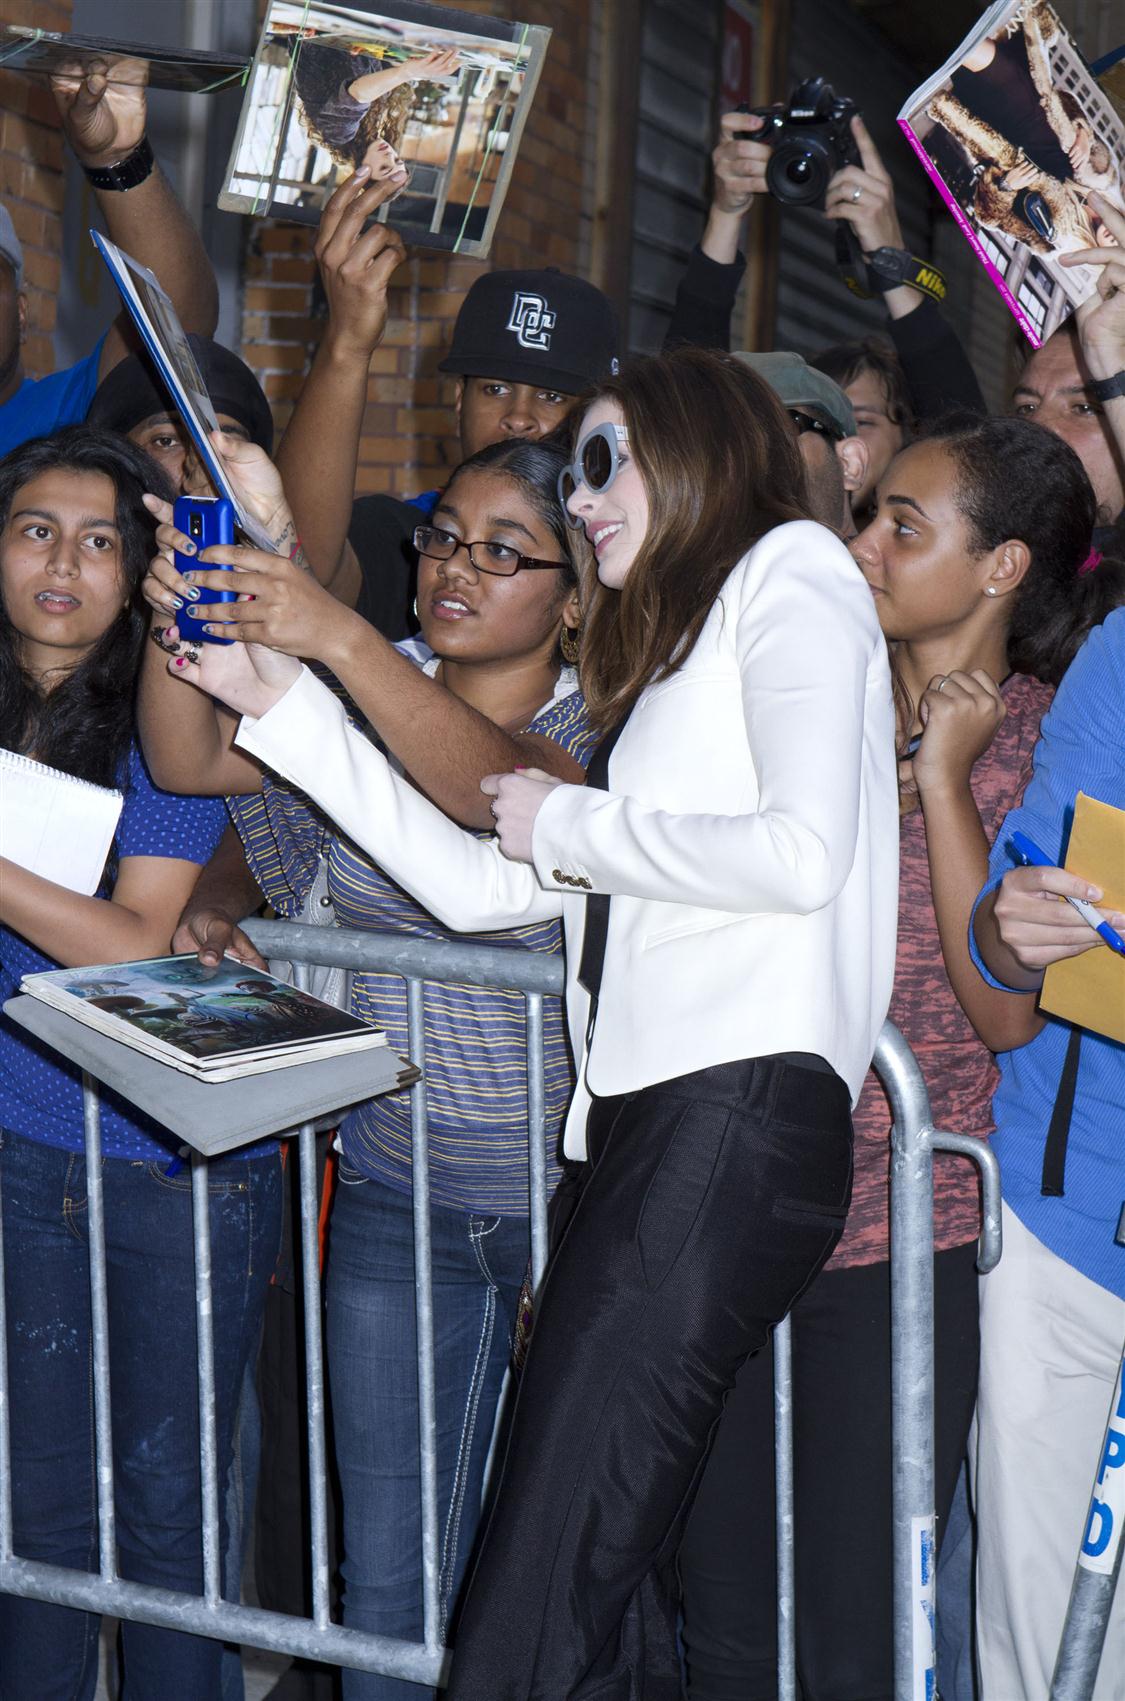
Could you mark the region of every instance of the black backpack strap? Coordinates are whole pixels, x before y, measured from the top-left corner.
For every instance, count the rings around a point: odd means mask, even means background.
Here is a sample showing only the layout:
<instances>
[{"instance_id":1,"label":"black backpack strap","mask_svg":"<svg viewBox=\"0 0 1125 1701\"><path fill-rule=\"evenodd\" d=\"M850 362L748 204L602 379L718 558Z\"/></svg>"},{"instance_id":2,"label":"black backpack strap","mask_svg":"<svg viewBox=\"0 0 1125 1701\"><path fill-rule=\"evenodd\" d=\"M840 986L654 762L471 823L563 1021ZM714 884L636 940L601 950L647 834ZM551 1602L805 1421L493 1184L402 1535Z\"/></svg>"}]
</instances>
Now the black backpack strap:
<instances>
[{"instance_id":1,"label":"black backpack strap","mask_svg":"<svg viewBox=\"0 0 1125 1701\"><path fill-rule=\"evenodd\" d=\"M1072 1025L1046 1139L1041 1181L1041 1196L1064 1197L1064 1180L1066 1156L1077 1082L1082 1031L1078 1026Z\"/></svg>"}]
</instances>

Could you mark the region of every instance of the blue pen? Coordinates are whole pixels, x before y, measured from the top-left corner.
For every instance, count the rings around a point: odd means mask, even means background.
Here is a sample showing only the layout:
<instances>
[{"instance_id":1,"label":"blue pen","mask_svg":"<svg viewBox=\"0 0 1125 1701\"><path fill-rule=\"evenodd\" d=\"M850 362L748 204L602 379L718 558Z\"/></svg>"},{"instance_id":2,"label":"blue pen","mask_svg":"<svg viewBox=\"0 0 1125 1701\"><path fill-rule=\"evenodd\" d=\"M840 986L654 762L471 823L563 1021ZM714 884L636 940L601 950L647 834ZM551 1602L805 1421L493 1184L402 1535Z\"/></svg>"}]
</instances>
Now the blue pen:
<instances>
[{"instance_id":1,"label":"blue pen","mask_svg":"<svg viewBox=\"0 0 1125 1701\"><path fill-rule=\"evenodd\" d=\"M1112 950L1125 958L1125 940L1112 928L1098 909L1087 901L1070 895L1065 899ZM1058 866L1037 845L1021 832L1014 831L1009 842L1023 865L1047 867Z\"/></svg>"}]
</instances>

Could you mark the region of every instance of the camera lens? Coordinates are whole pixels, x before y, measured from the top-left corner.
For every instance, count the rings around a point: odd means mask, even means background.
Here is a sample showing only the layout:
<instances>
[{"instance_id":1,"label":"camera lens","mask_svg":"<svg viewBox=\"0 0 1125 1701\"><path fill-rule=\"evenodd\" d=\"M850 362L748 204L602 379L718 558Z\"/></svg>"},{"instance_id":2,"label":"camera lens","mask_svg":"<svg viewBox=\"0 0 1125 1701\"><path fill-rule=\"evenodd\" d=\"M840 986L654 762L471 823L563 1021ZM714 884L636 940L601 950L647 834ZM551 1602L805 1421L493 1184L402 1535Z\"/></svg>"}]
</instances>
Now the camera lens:
<instances>
[{"instance_id":1,"label":"camera lens","mask_svg":"<svg viewBox=\"0 0 1125 1701\"><path fill-rule=\"evenodd\" d=\"M201 515L197 512L192 512L189 521L189 530L191 537L195 538L201 536L202 530L202 520Z\"/></svg>"},{"instance_id":2,"label":"camera lens","mask_svg":"<svg viewBox=\"0 0 1125 1701\"><path fill-rule=\"evenodd\" d=\"M774 198L784 203L803 206L822 205L829 177L835 168L819 139L804 137L783 139L768 161L766 176L767 187Z\"/></svg>"}]
</instances>

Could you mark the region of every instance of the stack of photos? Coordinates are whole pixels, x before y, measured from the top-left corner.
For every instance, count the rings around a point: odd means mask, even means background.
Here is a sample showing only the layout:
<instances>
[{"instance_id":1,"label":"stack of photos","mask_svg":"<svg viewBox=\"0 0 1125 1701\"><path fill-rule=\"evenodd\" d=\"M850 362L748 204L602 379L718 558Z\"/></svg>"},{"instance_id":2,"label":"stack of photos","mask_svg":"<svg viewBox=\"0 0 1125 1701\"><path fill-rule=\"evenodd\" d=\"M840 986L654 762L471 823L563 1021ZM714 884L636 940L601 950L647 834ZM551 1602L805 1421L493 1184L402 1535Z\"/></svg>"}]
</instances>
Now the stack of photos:
<instances>
[{"instance_id":1,"label":"stack of photos","mask_svg":"<svg viewBox=\"0 0 1125 1701\"><path fill-rule=\"evenodd\" d=\"M21 991L146 1055L206 1082L220 1082L386 1044L383 1031L274 977L227 957L215 971L203 969L194 955L181 955L140 962L58 970L24 976Z\"/></svg>"},{"instance_id":2,"label":"stack of photos","mask_svg":"<svg viewBox=\"0 0 1125 1701\"><path fill-rule=\"evenodd\" d=\"M941 70L911 97L898 116L901 127L1033 346L1039 346L1098 286L1095 267L1061 267L1058 256L1115 243L1089 196L1094 190L1124 212L1125 125L1047 0L999 0Z\"/></svg>"},{"instance_id":3,"label":"stack of photos","mask_svg":"<svg viewBox=\"0 0 1125 1701\"><path fill-rule=\"evenodd\" d=\"M398 188L379 214L411 242L480 257L487 255L550 34L547 29L417 4L368 8L271 0L251 73L220 204L225 209L315 221L337 185L366 164L375 180L392 180Z\"/></svg>"}]
</instances>

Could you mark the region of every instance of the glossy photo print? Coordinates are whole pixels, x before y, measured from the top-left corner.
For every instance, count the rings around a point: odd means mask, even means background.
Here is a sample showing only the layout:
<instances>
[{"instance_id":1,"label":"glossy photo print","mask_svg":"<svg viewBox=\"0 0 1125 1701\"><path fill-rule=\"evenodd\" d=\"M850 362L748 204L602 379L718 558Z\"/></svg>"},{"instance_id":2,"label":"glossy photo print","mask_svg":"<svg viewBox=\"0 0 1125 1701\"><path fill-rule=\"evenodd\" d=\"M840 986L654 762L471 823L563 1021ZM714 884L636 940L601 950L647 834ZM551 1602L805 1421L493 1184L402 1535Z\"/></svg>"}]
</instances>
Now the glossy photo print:
<instances>
[{"instance_id":1,"label":"glossy photo print","mask_svg":"<svg viewBox=\"0 0 1125 1701\"><path fill-rule=\"evenodd\" d=\"M410 242L479 257L487 255L551 31L538 27L420 4L366 8L272 0L248 80L241 118L219 205L229 210L315 221L336 187L361 166L401 184L380 214Z\"/></svg>"}]
</instances>

